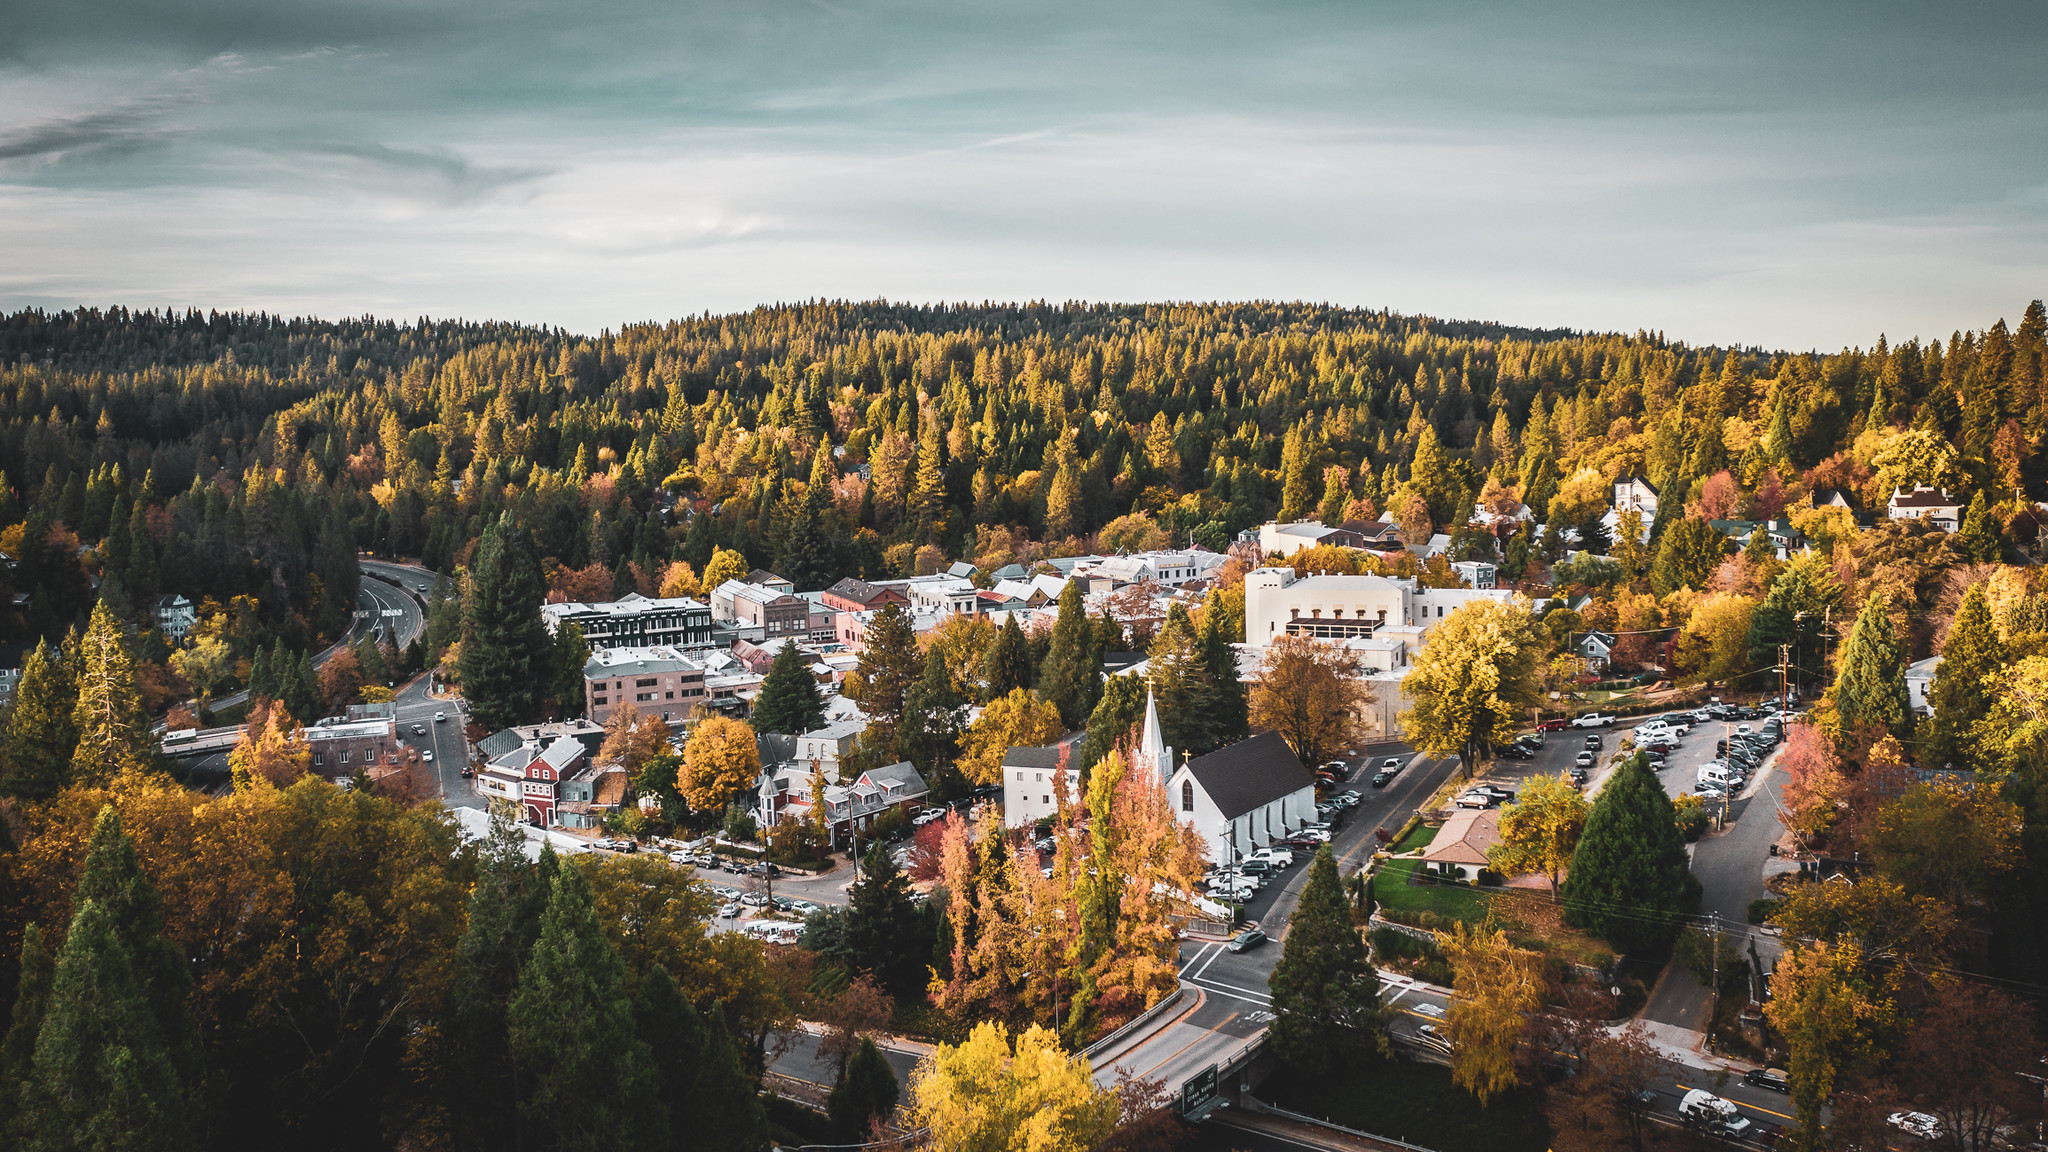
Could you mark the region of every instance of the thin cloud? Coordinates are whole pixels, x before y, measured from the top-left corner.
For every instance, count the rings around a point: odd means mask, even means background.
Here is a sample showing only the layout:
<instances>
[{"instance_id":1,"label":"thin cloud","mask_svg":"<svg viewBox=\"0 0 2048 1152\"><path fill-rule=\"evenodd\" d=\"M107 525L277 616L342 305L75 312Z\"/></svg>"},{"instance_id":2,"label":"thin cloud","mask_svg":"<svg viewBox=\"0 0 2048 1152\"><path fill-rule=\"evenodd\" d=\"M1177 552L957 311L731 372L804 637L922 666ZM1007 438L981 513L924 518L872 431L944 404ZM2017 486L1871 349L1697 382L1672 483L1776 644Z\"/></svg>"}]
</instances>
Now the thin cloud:
<instances>
[{"instance_id":1,"label":"thin cloud","mask_svg":"<svg viewBox=\"0 0 2048 1152\"><path fill-rule=\"evenodd\" d=\"M0 133L0 160L52 157L110 145L133 145L154 138L175 134L176 130L161 123L168 111L192 101L189 95L179 94L148 97L74 115L51 118Z\"/></svg>"}]
</instances>

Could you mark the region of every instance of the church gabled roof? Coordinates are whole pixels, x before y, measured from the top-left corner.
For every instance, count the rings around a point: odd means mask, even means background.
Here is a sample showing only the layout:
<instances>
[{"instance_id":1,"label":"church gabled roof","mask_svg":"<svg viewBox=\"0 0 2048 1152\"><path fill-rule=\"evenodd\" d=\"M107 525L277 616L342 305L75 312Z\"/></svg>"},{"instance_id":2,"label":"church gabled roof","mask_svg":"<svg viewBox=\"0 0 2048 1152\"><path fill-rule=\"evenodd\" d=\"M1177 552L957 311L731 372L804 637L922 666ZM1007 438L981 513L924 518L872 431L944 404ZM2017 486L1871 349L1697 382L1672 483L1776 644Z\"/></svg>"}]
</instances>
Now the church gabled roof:
<instances>
[{"instance_id":1,"label":"church gabled roof","mask_svg":"<svg viewBox=\"0 0 2048 1152\"><path fill-rule=\"evenodd\" d=\"M1313 778L1278 732L1266 732L1235 743L1188 762L1187 769L1226 819L1233 819L1300 790L1313 788Z\"/></svg>"}]
</instances>

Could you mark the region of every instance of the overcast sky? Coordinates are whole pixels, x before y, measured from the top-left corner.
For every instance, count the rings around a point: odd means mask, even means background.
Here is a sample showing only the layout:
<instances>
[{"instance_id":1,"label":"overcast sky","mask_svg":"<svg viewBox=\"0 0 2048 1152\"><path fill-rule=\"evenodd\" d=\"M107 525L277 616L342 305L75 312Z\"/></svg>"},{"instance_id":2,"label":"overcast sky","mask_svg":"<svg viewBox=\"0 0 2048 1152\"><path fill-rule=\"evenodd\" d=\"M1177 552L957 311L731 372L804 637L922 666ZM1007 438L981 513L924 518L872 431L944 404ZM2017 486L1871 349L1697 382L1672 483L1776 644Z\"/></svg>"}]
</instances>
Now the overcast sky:
<instances>
[{"instance_id":1,"label":"overcast sky","mask_svg":"<svg viewBox=\"0 0 2048 1152\"><path fill-rule=\"evenodd\" d=\"M1824 349L2013 320L2048 284L2048 4L1892 3L1483 3L782 0L576 2L0 0L0 308L102 304L524 320L591 332L620 323L815 297L969 300L1305 299L1527 325L1664 332L1688 341Z\"/></svg>"}]
</instances>

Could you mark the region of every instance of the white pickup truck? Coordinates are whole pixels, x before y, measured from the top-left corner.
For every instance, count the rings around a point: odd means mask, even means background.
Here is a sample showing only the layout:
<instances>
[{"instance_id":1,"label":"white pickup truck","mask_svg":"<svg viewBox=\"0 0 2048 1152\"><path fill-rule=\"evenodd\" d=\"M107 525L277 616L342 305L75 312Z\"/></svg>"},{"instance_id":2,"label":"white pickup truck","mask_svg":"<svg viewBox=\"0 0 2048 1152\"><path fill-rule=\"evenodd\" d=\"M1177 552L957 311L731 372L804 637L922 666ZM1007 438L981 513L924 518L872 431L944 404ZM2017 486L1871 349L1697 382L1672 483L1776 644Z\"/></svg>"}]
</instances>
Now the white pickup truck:
<instances>
[{"instance_id":1,"label":"white pickup truck","mask_svg":"<svg viewBox=\"0 0 2048 1152\"><path fill-rule=\"evenodd\" d=\"M1741 1115L1734 1104L1702 1089L1691 1089L1682 1099L1678 1109L1680 1116L1689 1122L1708 1131L1734 1139L1740 1140L1751 1126L1751 1122Z\"/></svg>"},{"instance_id":2,"label":"white pickup truck","mask_svg":"<svg viewBox=\"0 0 2048 1152\"><path fill-rule=\"evenodd\" d=\"M1588 712L1572 719L1571 726L1578 728L1588 728L1611 727L1617 717L1611 713Z\"/></svg>"}]
</instances>

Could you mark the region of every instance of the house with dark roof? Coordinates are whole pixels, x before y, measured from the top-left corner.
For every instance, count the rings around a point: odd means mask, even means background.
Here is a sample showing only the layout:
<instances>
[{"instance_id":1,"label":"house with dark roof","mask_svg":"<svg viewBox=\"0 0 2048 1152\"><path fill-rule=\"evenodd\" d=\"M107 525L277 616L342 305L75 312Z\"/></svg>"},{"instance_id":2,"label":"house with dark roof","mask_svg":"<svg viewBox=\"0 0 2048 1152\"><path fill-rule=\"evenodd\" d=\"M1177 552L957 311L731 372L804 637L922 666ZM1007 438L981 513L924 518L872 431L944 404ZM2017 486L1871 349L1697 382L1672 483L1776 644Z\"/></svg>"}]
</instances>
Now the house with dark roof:
<instances>
[{"instance_id":1,"label":"house with dark roof","mask_svg":"<svg viewBox=\"0 0 2048 1152\"><path fill-rule=\"evenodd\" d=\"M1951 533L1959 530L1966 503L1959 497L1950 495L1943 488L1915 487L1910 493L1896 487L1887 505L1887 514L1890 519L1901 520L1928 518L1937 526Z\"/></svg>"},{"instance_id":2,"label":"house with dark roof","mask_svg":"<svg viewBox=\"0 0 2048 1152\"><path fill-rule=\"evenodd\" d=\"M1231 862L1292 833L1316 818L1313 778L1279 734L1268 731L1188 761L1175 770L1168 784L1168 799L1179 821L1192 826L1208 844L1210 860L1219 863Z\"/></svg>"},{"instance_id":3,"label":"house with dark roof","mask_svg":"<svg viewBox=\"0 0 2048 1152\"><path fill-rule=\"evenodd\" d=\"M1597 671L1605 668L1609 662L1616 639L1615 634L1594 630L1583 633L1576 646L1578 653L1593 670Z\"/></svg>"},{"instance_id":4,"label":"house with dark roof","mask_svg":"<svg viewBox=\"0 0 2048 1152\"><path fill-rule=\"evenodd\" d=\"M1646 521L1654 519L1658 509L1659 497L1657 489L1648 481L1639 475L1631 475L1614 482L1612 507L1617 514L1632 511L1638 512Z\"/></svg>"}]
</instances>

